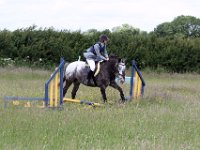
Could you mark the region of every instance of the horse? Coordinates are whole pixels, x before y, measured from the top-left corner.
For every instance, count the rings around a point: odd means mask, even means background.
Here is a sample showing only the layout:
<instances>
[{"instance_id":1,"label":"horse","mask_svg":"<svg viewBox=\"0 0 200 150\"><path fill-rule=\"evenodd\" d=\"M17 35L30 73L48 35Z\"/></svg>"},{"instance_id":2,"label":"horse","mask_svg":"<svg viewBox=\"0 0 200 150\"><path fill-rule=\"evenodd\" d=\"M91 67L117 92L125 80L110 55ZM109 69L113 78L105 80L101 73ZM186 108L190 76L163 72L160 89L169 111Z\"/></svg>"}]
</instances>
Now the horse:
<instances>
[{"instance_id":1,"label":"horse","mask_svg":"<svg viewBox=\"0 0 200 150\"><path fill-rule=\"evenodd\" d=\"M67 64L64 70L63 87L63 97L64 97L72 83L74 84L71 94L71 99L75 99L77 91L78 91L80 84L83 84L87 86L94 87L99 87L100 89L104 104L106 101L107 103L106 89L109 85L110 86L119 91L122 103L123 102L125 102L125 98L124 93L121 87L117 84L116 79L117 77L121 83L124 83L125 79L125 68L126 70L125 62L124 60L116 56L112 55L113 56L110 56L108 61L105 61L101 62L100 66L100 70L98 74L88 82L88 78L87 77L90 70L89 65L84 61L80 61L80 60Z\"/></svg>"}]
</instances>

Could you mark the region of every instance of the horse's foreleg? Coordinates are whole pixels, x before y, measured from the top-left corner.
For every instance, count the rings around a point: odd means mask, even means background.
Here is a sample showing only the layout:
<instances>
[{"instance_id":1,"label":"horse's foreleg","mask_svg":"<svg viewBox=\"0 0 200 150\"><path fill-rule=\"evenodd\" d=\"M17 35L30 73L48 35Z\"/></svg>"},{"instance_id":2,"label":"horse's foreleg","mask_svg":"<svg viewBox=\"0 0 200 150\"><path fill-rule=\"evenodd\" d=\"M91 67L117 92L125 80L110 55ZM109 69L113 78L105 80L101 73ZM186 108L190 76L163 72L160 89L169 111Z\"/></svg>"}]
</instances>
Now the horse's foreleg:
<instances>
[{"instance_id":1,"label":"horse's foreleg","mask_svg":"<svg viewBox=\"0 0 200 150\"><path fill-rule=\"evenodd\" d=\"M106 92L105 91L105 87L101 87L100 89L102 96L102 97L104 101L104 103L107 102Z\"/></svg>"},{"instance_id":2,"label":"horse's foreleg","mask_svg":"<svg viewBox=\"0 0 200 150\"><path fill-rule=\"evenodd\" d=\"M116 89L120 92L120 96L123 103L125 100L124 94L122 88L115 82L111 82L110 86Z\"/></svg>"},{"instance_id":3,"label":"horse's foreleg","mask_svg":"<svg viewBox=\"0 0 200 150\"><path fill-rule=\"evenodd\" d=\"M72 99L75 99L76 95L77 90L78 91L80 84L77 80L75 83L74 81L74 87L73 87L71 95Z\"/></svg>"}]
</instances>

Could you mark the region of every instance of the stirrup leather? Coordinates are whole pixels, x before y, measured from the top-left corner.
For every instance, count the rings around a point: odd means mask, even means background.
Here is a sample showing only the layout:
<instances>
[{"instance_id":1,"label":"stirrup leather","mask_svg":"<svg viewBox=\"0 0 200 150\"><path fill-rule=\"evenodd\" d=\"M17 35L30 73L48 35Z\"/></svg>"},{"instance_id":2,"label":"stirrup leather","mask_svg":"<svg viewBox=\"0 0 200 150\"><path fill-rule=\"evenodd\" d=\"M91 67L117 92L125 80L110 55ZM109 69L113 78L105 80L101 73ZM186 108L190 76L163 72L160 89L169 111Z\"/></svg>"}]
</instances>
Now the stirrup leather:
<instances>
[{"instance_id":1,"label":"stirrup leather","mask_svg":"<svg viewBox=\"0 0 200 150\"><path fill-rule=\"evenodd\" d=\"M97 68L95 72L94 77L96 77L100 71L100 62L97 63Z\"/></svg>"}]
</instances>

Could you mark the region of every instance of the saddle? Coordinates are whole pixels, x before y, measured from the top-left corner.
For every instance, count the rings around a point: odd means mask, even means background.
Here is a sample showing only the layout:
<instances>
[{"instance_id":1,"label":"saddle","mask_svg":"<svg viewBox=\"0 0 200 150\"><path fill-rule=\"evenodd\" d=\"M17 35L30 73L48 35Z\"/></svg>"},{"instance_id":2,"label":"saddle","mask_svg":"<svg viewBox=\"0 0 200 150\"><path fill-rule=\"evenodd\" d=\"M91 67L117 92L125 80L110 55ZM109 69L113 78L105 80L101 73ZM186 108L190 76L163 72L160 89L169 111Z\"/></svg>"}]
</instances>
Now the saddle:
<instances>
[{"instance_id":1,"label":"saddle","mask_svg":"<svg viewBox=\"0 0 200 150\"><path fill-rule=\"evenodd\" d=\"M96 61L95 64L95 70L94 77L96 77L100 71L100 63L104 61L103 60L101 61ZM89 66L86 60L85 62L87 67L89 67Z\"/></svg>"}]
</instances>

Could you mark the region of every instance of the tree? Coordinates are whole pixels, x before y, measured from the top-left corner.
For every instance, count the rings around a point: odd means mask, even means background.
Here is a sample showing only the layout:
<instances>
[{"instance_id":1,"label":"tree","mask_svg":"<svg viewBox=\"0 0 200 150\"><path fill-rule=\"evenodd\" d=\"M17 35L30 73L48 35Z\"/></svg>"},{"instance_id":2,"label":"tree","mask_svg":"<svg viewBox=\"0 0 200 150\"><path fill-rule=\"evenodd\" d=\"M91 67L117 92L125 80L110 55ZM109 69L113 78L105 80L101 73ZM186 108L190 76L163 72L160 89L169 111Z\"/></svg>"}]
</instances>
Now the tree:
<instances>
[{"instance_id":1,"label":"tree","mask_svg":"<svg viewBox=\"0 0 200 150\"><path fill-rule=\"evenodd\" d=\"M200 19L196 18L192 16L178 16L171 22L166 22L159 25L155 28L154 33L158 35L159 36L167 36L179 34L177 35L183 35L185 37L200 37Z\"/></svg>"}]
</instances>

